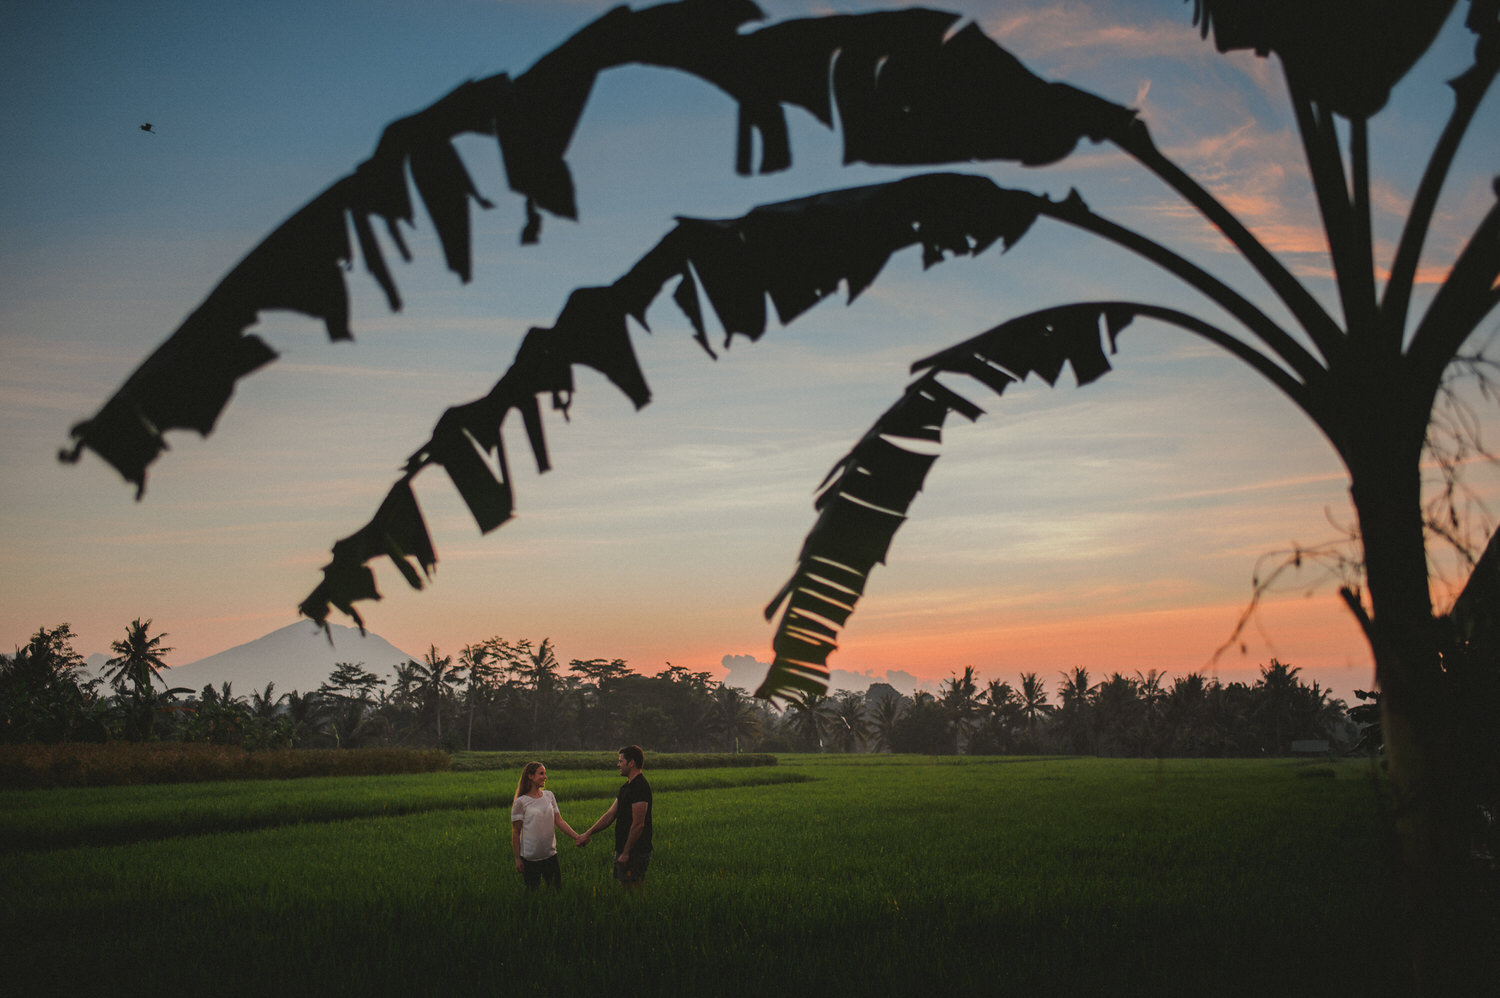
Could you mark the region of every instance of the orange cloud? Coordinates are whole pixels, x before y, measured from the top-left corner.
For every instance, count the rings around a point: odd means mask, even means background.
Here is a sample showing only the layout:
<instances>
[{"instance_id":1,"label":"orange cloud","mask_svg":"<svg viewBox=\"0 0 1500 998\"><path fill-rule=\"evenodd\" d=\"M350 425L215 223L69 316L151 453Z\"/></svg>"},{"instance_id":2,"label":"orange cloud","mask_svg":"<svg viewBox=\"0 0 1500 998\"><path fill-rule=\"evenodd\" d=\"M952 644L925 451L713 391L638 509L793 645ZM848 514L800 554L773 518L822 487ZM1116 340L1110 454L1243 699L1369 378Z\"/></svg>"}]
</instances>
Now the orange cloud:
<instances>
[{"instance_id":1,"label":"orange cloud","mask_svg":"<svg viewBox=\"0 0 1500 998\"><path fill-rule=\"evenodd\" d=\"M1334 595L1326 592L1321 598L1273 600L1264 604L1237 641L1215 660L1214 652L1225 644L1245 606L1236 604L1214 604L1155 610L1073 614L1055 617L1022 614L999 620L993 612L960 628L945 619L941 626L851 632L829 662L835 668L857 671L901 670L935 681L972 664L983 679L1014 680L1021 671L1036 671L1045 678L1080 665L1101 678L1116 671L1129 675L1154 668L1179 677L1195 671L1228 682L1254 682L1259 668L1274 657L1300 668L1306 681L1316 679L1351 701L1353 688L1368 688L1373 681L1368 649L1356 625Z\"/></svg>"},{"instance_id":2,"label":"orange cloud","mask_svg":"<svg viewBox=\"0 0 1500 998\"><path fill-rule=\"evenodd\" d=\"M1210 49L1190 30L1182 30L1185 22L1165 19L1147 24L1122 24L1105 9L1089 4L1056 3L1022 10L1011 9L975 18L984 31L1023 58L1049 63L1048 72L1064 72L1069 62L1097 62L1096 54L1102 49L1112 58L1194 58Z\"/></svg>"}]
</instances>

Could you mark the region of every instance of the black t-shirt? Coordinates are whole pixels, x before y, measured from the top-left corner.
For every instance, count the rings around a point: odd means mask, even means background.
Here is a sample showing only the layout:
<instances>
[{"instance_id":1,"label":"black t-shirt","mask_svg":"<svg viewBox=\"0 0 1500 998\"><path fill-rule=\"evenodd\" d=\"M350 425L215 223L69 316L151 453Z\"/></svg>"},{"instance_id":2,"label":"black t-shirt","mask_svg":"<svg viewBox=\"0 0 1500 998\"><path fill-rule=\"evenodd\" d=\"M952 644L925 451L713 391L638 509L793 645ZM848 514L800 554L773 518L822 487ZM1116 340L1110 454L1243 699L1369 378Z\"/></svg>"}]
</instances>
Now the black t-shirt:
<instances>
[{"instance_id":1,"label":"black t-shirt","mask_svg":"<svg viewBox=\"0 0 1500 998\"><path fill-rule=\"evenodd\" d=\"M617 853L623 851L633 822L633 804L644 801L647 805L644 827L633 849L633 854L649 854L652 850L652 790L642 772L624 784L618 792L615 819L615 849Z\"/></svg>"}]
</instances>

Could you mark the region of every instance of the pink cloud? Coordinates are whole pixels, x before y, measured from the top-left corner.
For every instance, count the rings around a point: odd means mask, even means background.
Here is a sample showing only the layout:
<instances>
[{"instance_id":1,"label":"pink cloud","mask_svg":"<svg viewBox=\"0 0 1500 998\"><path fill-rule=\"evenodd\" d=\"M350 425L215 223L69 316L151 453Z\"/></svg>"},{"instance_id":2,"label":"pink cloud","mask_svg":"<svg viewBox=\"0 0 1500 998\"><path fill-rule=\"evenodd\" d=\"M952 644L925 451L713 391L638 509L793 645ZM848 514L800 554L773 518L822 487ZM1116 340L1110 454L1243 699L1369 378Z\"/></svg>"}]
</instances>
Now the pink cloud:
<instances>
[{"instance_id":1,"label":"pink cloud","mask_svg":"<svg viewBox=\"0 0 1500 998\"><path fill-rule=\"evenodd\" d=\"M1191 58L1203 52L1205 46L1191 30L1183 30L1185 21L1163 19L1147 24L1123 24L1110 15L1110 11L1095 4L1054 3L1021 10L1007 10L976 19L985 32L1024 58L1049 63L1049 71L1058 72L1081 56L1089 57L1089 63L1097 62L1092 55L1102 49L1112 58Z\"/></svg>"}]
</instances>

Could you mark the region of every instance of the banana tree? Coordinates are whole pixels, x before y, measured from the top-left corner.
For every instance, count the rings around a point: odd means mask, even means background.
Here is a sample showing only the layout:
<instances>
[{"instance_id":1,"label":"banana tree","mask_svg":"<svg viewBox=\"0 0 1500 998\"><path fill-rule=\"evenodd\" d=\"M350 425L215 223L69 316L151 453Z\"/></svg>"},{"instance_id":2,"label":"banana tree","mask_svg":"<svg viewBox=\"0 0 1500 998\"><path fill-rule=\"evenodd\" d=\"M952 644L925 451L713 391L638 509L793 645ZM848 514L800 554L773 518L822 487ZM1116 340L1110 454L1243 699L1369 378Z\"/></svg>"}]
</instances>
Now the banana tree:
<instances>
[{"instance_id":1,"label":"banana tree","mask_svg":"<svg viewBox=\"0 0 1500 998\"><path fill-rule=\"evenodd\" d=\"M576 289L551 328L533 329L489 394L446 410L367 524L334 544L321 581L300 606L315 621L379 596L369 562L387 556L412 586L421 587L437 560L411 481L433 465L446 471L484 532L513 516L515 483L500 428L516 412L540 472L549 467L540 400L566 413L579 363L602 372L639 408L651 399L627 329L667 287L708 351L707 309L730 334L759 339L767 328L767 299L784 324L840 289L858 297L897 250L919 245L926 265L1019 242L1035 224L1068 225L1143 258L1217 306L1223 322L1144 300L1082 301L1018 316L914 364L915 379L826 477L796 571L766 611L779 617L762 697L823 694L829 653L932 465L948 415L977 419L982 409L952 384L974 384L997 395L1033 374L1051 385L1068 366L1082 385L1106 374L1122 333L1137 320L1177 329L1221 348L1277 388L1330 443L1346 468L1362 553L1341 594L1367 637L1375 664L1398 821L1417 882L1438 885L1461 867L1471 806L1496 801L1495 767L1473 766L1471 752L1495 750L1456 718L1476 690L1494 687L1493 545L1478 563L1459 618L1434 611L1420 469L1444 376L1500 295L1500 205L1486 210L1423 311L1413 305L1419 260L1456 153L1500 67L1498 0L1389 0L1195 0L1191 14L1206 43L1276 59L1283 72L1328 246L1340 310L1335 315L1232 212L1156 147L1146 124L1131 108L1034 74L977 27L945 12L920 9L790 20L748 30L762 15L750 0L689 0L605 14L520 74L475 80L385 130L372 156L295 213L240 262L94 417L76 426L67 460L90 448L141 489L170 429L212 431L238 380L274 359L274 350L247 329L263 309L292 309L322 320L334 340L350 337L345 269L357 254L395 311L403 304L374 225L409 259L401 226L414 220L407 176L431 217L449 270L471 279L470 203L488 206L451 143L465 132L497 139L510 189L523 199L522 242L540 239L543 216L577 216L566 150L599 73L630 62L683 70L717 86L739 105L738 172L787 170L793 161L784 109L798 107L842 133L844 161L910 168L990 160L1042 167L1065 159L1084 140L1112 145L1163 182L1231 244L1290 319L1282 320L1166 245L1094 211L1077 192L1058 200L962 173L931 173L764 206L736 219L684 219L612 285ZM1475 42L1472 64L1454 67L1453 98L1387 269L1375 264L1369 122L1451 17L1462 17Z\"/></svg>"}]
</instances>

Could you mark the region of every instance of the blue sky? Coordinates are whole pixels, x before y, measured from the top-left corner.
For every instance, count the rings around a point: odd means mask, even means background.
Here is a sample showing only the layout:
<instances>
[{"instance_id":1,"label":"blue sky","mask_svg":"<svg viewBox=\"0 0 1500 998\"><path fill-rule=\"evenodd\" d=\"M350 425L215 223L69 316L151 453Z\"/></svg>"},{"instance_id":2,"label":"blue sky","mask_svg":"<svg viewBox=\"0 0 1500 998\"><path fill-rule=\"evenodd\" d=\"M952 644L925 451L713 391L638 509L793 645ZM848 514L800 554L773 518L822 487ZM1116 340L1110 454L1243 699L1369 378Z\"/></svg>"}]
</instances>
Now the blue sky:
<instances>
[{"instance_id":1,"label":"blue sky","mask_svg":"<svg viewBox=\"0 0 1500 998\"><path fill-rule=\"evenodd\" d=\"M572 287L612 282L670 228L674 215L736 216L761 203L895 176L895 171L840 167L837 136L793 114L794 169L768 178L733 175L734 107L721 93L678 73L627 68L602 77L570 151L581 220L547 219L540 246L520 247L521 203L507 192L493 142L460 146L473 178L497 207L475 219L476 278L464 287L447 273L419 208L414 263L396 272L407 306L395 316L358 264L352 276L355 343L330 344L314 321L266 315L259 330L283 356L242 383L213 437L174 436L141 501L97 458L66 468L54 460L71 424L90 415L238 260L281 220L368 155L388 121L428 105L463 80L524 69L609 4L491 0L108 3L0 3L0 177L0 573L0 645L21 644L37 627L72 622L83 653L104 650L134 617L153 618L186 663L290 623L335 540L362 525L444 407L486 392L530 326L550 324ZM1198 309L1201 303L1144 264L1077 234L1041 225L1013 249L922 271L914 253L898 257L857 303L826 302L791 326L708 359L665 299L635 340L655 401L639 413L602 378L583 372L570 422L547 415L554 471L535 477L516 433L517 519L482 539L439 473L418 480L440 560L434 586L415 594L392 572L379 573L385 600L364 609L370 627L400 647L449 650L491 636L553 640L563 658L623 657L644 673L672 663L723 675L725 663L768 662L771 631L760 610L792 572L820 478L904 387L910 362L1023 311L1080 298L1124 296ZM1274 654L1347 698L1370 682L1368 654L1330 587L1290 590L1267 603L1240 652L1209 662L1243 607L1262 555L1331 538L1349 519L1342 475L1330 449L1275 391L1211 347L1140 323L1125 332L1114 372L1096 384L974 395L990 415L949 431L937 466L831 661L836 670L876 680L895 670L932 684L970 664L988 679L1067 669L1196 671L1247 680ZM1194 31L1189 3L1029 1L955 4L1035 70L1140 109L1159 145L1222 198L1324 298L1327 263L1274 64L1243 54L1223 58ZM1062 196L1075 187L1095 209L1187 252L1264 300L1216 235L1120 153L1089 145L1049 170L973 165L1001 183ZM1378 236L1389 242L1449 98L1443 81L1459 68L1467 33L1455 24L1374 127ZM1490 101L1445 198L1428 259L1439 276L1470 221L1493 200L1489 176L1500 150ZM763 2L770 18L902 4ZM1494 474L1479 470L1475 485L1492 494Z\"/></svg>"}]
</instances>

